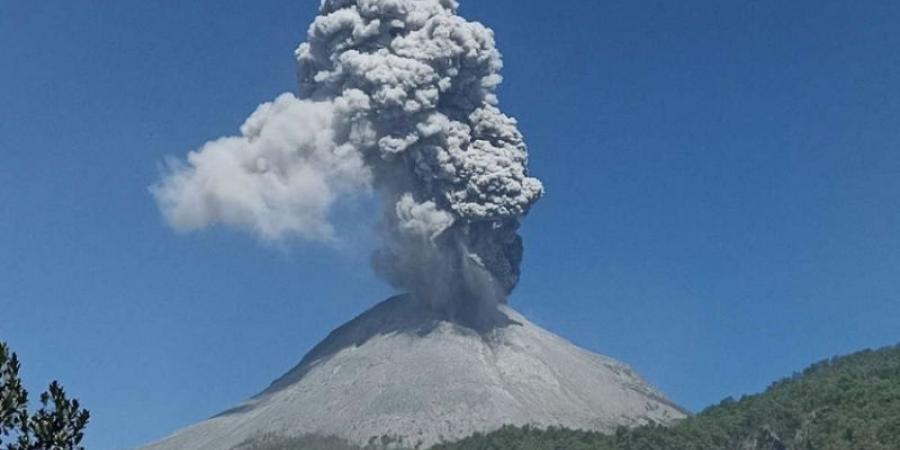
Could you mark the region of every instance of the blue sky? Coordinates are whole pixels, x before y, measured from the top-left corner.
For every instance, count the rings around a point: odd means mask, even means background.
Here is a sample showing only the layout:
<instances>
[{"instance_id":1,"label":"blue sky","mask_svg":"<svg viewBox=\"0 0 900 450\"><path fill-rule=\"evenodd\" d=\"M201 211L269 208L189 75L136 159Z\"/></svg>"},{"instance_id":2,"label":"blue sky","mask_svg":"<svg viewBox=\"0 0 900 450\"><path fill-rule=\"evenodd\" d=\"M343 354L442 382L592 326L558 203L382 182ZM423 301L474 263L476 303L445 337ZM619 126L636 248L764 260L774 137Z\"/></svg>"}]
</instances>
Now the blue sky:
<instances>
[{"instance_id":1,"label":"blue sky","mask_svg":"<svg viewBox=\"0 0 900 450\"><path fill-rule=\"evenodd\" d=\"M900 342L900 27L900 3L889 1L594 1L462 0L462 14L494 27L506 63L501 107L518 118L532 150L532 171L547 185L547 196L526 220L524 277L511 302L530 318L582 346L627 361L679 403L696 410L727 396L761 391L769 382L827 356ZM257 392L286 370L331 329L392 293L368 268L369 219L344 224L347 245L339 251L318 245L267 246L227 229L180 237L165 227L147 188L157 177L165 155L181 155L212 138L233 133L256 105L294 87L293 52L315 12L314 1L8 1L0 2L0 324L0 339L9 341L25 362L24 375L35 394L56 377L95 414L86 442L92 450L126 449L153 440L222 410Z\"/></svg>"}]
</instances>

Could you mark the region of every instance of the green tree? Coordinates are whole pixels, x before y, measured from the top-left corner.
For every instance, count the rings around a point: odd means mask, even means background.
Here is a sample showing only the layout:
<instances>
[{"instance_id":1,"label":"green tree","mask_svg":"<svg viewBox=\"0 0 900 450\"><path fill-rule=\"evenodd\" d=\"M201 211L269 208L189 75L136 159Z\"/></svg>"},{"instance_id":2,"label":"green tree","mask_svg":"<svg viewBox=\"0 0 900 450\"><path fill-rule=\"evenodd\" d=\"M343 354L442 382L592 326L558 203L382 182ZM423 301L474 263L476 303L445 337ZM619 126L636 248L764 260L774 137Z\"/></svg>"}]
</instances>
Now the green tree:
<instances>
[{"instance_id":1,"label":"green tree","mask_svg":"<svg viewBox=\"0 0 900 450\"><path fill-rule=\"evenodd\" d=\"M21 429L27 418L27 393L23 387L19 375L21 366L16 355L10 353L6 343L0 342L0 445L12 434L14 430Z\"/></svg>"},{"instance_id":2,"label":"green tree","mask_svg":"<svg viewBox=\"0 0 900 450\"><path fill-rule=\"evenodd\" d=\"M40 398L41 407L33 414L28 413L28 393L24 388L19 374L21 365L16 354L11 351L6 343L0 342L0 449L11 450L83 450L80 444L83 438L85 429L90 419L89 411L82 409L78 400L68 398L63 388L55 381L50 384L48 391L43 393Z\"/></svg>"}]
</instances>

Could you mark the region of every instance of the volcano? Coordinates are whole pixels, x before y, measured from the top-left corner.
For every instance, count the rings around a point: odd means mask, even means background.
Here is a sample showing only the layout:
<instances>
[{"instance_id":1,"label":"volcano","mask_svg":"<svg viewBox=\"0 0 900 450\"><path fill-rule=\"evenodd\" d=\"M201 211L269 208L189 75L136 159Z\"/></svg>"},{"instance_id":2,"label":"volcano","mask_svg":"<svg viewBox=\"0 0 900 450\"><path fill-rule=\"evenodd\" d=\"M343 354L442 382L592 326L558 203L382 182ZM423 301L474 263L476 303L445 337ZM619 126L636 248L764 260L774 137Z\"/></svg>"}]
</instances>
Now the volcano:
<instances>
[{"instance_id":1,"label":"volcano","mask_svg":"<svg viewBox=\"0 0 900 450\"><path fill-rule=\"evenodd\" d=\"M405 295L385 301L335 331L304 357L300 364L272 384L268 389L241 405L151 445L145 450L228 450L262 436L298 437L308 435L335 436L363 445L374 437L389 436L411 446L428 446L511 425L555 426L609 432L621 426L629 427L652 423L666 424L686 416L684 411L647 383L628 366L612 359L588 352L535 325L507 306L500 306L490 326L476 329L449 319Z\"/></svg>"}]
</instances>

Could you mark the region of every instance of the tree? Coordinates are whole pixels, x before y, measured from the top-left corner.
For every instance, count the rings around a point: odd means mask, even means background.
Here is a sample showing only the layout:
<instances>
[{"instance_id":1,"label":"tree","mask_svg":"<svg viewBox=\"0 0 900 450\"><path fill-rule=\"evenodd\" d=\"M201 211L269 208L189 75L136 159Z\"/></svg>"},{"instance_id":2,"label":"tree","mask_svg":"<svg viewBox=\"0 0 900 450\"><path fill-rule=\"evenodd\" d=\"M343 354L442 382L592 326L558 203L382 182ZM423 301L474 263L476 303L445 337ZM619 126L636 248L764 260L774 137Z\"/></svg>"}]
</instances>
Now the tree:
<instances>
[{"instance_id":1,"label":"tree","mask_svg":"<svg viewBox=\"0 0 900 450\"><path fill-rule=\"evenodd\" d=\"M0 446L10 436L24 429L28 420L27 407L28 395L22 384L19 374L21 367L16 354L10 352L8 346L0 341Z\"/></svg>"},{"instance_id":2,"label":"tree","mask_svg":"<svg viewBox=\"0 0 900 450\"><path fill-rule=\"evenodd\" d=\"M50 384L48 391L43 393L40 398L41 407L33 414L28 413L28 393L24 388L19 374L21 366L16 354L11 352L7 344L0 341L0 449L9 450L85 450L80 445L84 434L84 430L90 419L89 411L82 409L78 400L68 398L62 386L56 380Z\"/></svg>"}]
</instances>

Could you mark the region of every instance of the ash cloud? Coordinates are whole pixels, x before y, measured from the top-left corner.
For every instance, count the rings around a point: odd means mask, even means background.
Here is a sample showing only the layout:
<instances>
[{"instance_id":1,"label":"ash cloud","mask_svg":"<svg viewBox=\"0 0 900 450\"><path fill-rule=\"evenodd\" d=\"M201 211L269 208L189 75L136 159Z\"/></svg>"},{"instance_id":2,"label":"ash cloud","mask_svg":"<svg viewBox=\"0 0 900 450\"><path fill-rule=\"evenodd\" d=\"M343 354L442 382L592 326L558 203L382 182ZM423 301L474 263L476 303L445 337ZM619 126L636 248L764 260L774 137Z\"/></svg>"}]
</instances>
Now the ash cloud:
<instances>
[{"instance_id":1,"label":"ash cloud","mask_svg":"<svg viewBox=\"0 0 900 450\"><path fill-rule=\"evenodd\" d=\"M300 93L285 94L259 108L241 128L241 136L218 139L189 154L186 162L172 162L161 180L151 189L168 223L177 230L192 231L218 224L244 229L267 241L294 237L323 241L334 239L334 229L328 220L330 208L338 201L371 189L381 196L385 206L378 232L383 244L372 258L376 272L394 285L452 317L476 319L505 299L518 282L523 243L517 232L520 221L544 192L541 183L528 175L526 145L515 120L500 112L495 89L501 82L502 59L489 28L458 16L456 0L324 0L303 44L296 50Z\"/></svg>"},{"instance_id":2,"label":"ash cloud","mask_svg":"<svg viewBox=\"0 0 900 450\"><path fill-rule=\"evenodd\" d=\"M277 240L291 235L309 240L326 241L334 238L334 230L328 220L328 213L332 204L341 197L370 188L373 172L365 163L362 153L350 142L337 142L335 134L342 120L337 103L301 100L290 94L283 94L272 102L261 105L243 124L240 137L227 137L206 143L202 148L189 154L186 162L170 160L165 177L151 189L168 223L178 231L195 231L218 223L250 231L265 240Z\"/></svg>"}]
</instances>

